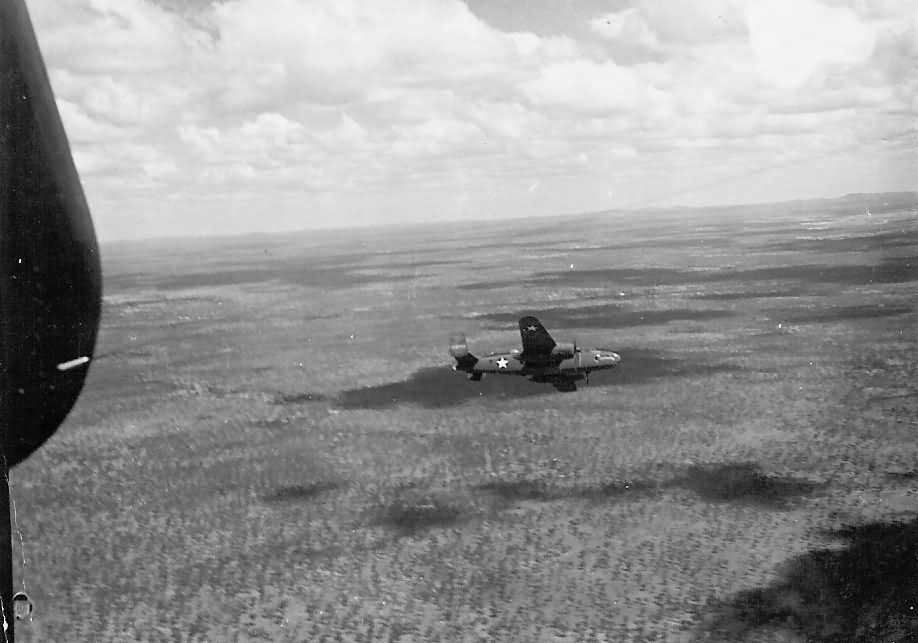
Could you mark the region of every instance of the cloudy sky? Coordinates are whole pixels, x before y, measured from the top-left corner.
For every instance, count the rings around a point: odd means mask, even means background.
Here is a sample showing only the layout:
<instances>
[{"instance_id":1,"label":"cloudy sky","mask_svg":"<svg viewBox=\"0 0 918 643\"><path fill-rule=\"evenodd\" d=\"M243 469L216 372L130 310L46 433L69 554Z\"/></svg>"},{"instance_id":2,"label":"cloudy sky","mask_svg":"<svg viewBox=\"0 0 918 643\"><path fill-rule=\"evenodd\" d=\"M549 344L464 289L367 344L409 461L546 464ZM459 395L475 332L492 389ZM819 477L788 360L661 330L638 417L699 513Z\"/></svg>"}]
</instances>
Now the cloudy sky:
<instances>
[{"instance_id":1,"label":"cloudy sky","mask_svg":"<svg viewBox=\"0 0 918 643\"><path fill-rule=\"evenodd\" d=\"M847 192L915 189L918 35L915 0L222 0L27 0L101 239L350 226L391 221L430 221L524 216L676 204L703 205L840 195Z\"/></svg>"}]
</instances>

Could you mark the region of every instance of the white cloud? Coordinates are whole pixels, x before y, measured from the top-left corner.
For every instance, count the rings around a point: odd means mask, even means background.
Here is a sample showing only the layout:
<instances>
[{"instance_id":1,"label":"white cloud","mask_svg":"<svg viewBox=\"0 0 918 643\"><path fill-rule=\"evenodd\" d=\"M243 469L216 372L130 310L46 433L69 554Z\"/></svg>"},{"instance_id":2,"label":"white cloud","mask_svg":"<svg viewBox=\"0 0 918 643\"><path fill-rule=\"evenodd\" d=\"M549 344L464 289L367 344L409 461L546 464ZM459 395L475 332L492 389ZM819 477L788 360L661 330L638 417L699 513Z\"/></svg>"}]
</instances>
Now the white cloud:
<instances>
[{"instance_id":1,"label":"white cloud","mask_svg":"<svg viewBox=\"0 0 918 643\"><path fill-rule=\"evenodd\" d=\"M121 192L127 187L144 189L159 181L173 177L178 171L178 167L169 155L155 145L127 142L116 142L96 144L77 148L74 152L75 165L85 180L108 182L108 188L115 187ZM129 181L128 186L124 185L125 180Z\"/></svg>"},{"instance_id":2,"label":"white cloud","mask_svg":"<svg viewBox=\"0 0 918 643\"><path fill-rule=\"evenodd\" d=\"M572 211L582 207L607 207L610 189L618 199L652 194L667 176L678 174L686 185L738 166L766 165L879 144L914 126L918 46L912 0L764 0L636 0L626 9L580 14L566 23L578 28L565 33L561 22L532 23L531 30L504 32L472 12L462 0L229 0L159 6L156 0L28 0L67 130L101 229L131 230L118 217L147 215L154 222L164 206L158 195L171 193L170 207L188 211L162 220L200 230L226 209L238 209L242 198L265 209L252 215L251 227L311 223L298 214L299 203L317 222L347 223L349 216L411 216L410 209L441 202L431 196L413 197L417 189L442 196L442 213L534 208ZM580 4L568 3L564 11L582 11ZM609 176L628 178L612 186ZM536 200L527 187L538 184Z\"/></svg>"},{"instance_id":3,"label":"white cloud","mask_svg":"<svg viewBox=\"0 0 918 643\"><path fill-rule=\"evenodd\" d=\"M590 28L604 38L626 44L631 44L648 49L655 49L659 47L658 37L655 32L636 8L631 8L616 12L611 12L590 21Z\"/></svg>"},{"instance_id":4,"label":"white cloud","mask_svg":"<svg viewBox=\"0 0 918 643\"><path fill-rule=\"evenodd\" d=\"M771 0L751 5L748 16L751 46L760 72L765 80L779 87L796 88L801 86L817 73L833 66L854 67L864 62L871 55L875 41L875 31L851 9L844 7L832 7L813 0Z\"/></svg>"},{"instance_id":5,"label":"white cloud","mask_svg":"<svg viewBox=\"0 0 918 643\"><path fill-rule=\"evenodd\" d=\"M80 104L66 99L57 99L57 105L69 139L71 143L79 145L122 140L136 134L136 130L127 129L114 123L108 122L88 115Z\"/></svg>"},{"instance_id":6,"label":"white cloud","mask_svg":"<svg viewBox=\"0 0 918 643\"><path fill-rule=\"evenodd\" d=\"M268 11L263 0L238 0L215 5L213 23L219 35L214 57L225 74L248 81L229 85L220 97L231 108L260 108L274 100L306 100L329 104L342 104L363 99L380 86L397 87L452 85L505 74L508 64L538 48L538 39L530 34L502 34L474 16L463 3L450 0L396 0L384 3L360 2L299 2L295 0L273 0Z\"/></svg>"},{"instance_id":7,"label":"white cloud","mask_svg":"<svg viewBox=\"0 0 918 643\"><path fill-rule=\"evenodd\" d=\"M747 6L764 0L691 0L675 3L670 0L637 0L636 5L637 16L648 25L648 29L654 33L661 45L671 49L715 42L733 42L745 40L746 34L745 18Z\"/></svg>"},{"instance_id":8,"label":"white cloud","mask_svg":"<svg viewBox=\"0 0 918 643\"><path fill-rule=\"evenodd\" d=\"M431 119L421 124L395 128L395 138L388 147L393 155L400 157L420 158L473 156L487 153L486 138L481 130L474 125L453 119Z\"/></svg>"},{"instance_id":9,"label":"white cloud","mask_svg":"<svg viewBox=\"0 0 918 643\"><path fill-rule=\"evenodd\" d=\"M367 147L369 143L369 134L366 128L347 114L342 114L336 127L320 137L331 149L342 149L360 150Z\"/></svg>"},{"instance_id":10,"label":"white cloud","mask_svg":"<svg viewBox=\"0 0 918 643\"><path fill-rule=\"evenodd\" d=\"M540 112L523 105L520 101L475 101L466 106L465 112L472 121L482 130L486 132L489 138L498 141L506 140L515 141L523 138L535 136L545 131L549 123L548 117Z\"/></svg>"},{"instance_id":11,"label":"white cloud","mask_svg":"<svg viewBox=\"0 0 918 643\"><path fill-rule=\"evenodd\" d=\"M67 69L84 73L137 72L158 72L182 67L202 37L177 16L143 0L36 0L29 3L34 23L42 27L37 34L45 55Z\"/></svg>"},{"instance_id":12,"label":"white cloud","mask_svg":"<svg viewBox=\"0 0 918 643\"><path fill-rule=\"evenodd\" d=\"M522 91L531 102L537 105L564 107L577 111L596 113L636 110L640 104L642 89L640 80L632 70L609 61L598 63L585 59L568 62L552 63L542 69L538 77L523 84Z\"/></svg>"},{"instance_id":13,"label":"white cloud","mask_svg":"<svg viewBox=\"0 0 918 643\"><path fill-rule=\"evenodd\" d=\"M254 167L269 170L307 162L320 158L319 146L303 125L276 113L262 113L236 126L222 130L212 126L201 126L193 124L178 125L177 135L194 157L198 166L203 165L205 174L208 166ZM228 179L240 178L231 174L225 174ZM215 176L225 176L218 172Z\"/></svg>"}]
</instances>

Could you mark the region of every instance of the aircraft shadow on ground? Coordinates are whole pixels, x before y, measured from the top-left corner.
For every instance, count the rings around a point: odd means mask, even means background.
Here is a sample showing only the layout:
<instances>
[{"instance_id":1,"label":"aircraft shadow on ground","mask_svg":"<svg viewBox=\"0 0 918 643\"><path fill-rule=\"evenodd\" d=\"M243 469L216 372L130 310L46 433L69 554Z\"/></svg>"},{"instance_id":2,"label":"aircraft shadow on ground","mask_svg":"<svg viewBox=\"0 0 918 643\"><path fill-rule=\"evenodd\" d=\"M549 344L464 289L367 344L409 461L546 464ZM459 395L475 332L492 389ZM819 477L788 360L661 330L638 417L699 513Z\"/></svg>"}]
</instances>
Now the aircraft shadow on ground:
<instances>
[{"instance_id":1,"label":"aircraft shadow on ground","mask_svg":"<svg viewBox=\"0 0 918 643\"><path fill-rule=\"evenodd\" d=\"M346 409L383 409L405 404L416 404L426 408L440 408L458 405L470 400L483 398L492 399L522 398L544 394L555 390L548 385L533 383L522 377L504 376L486 376L479 382L468 381L467 375L453 371L448 367L430 367L420 369L404 380L370 387L345 390L338 395L337 406Z\"/></svg>"},{"instance_id":2,"label":"aircraft shadow on ground","mask_svg":"<svg viewBox=\"0 0 918 643\"><path fill-rule=\"evenodd\" d=\"M706 632L726 641L746 640L760 634L790 630L815 643L886 641L906 641L918 631L918 519L907 522L879 522L836 530L829 534L847 543L843 548L819 549L793 558L782 567L777 580L767 586L743 592L715 608L701 626Z\"/></svg>"},{"instance_id":3,"label":"aircraft shadow on ground","mask_svg":"<svg viewBox=\"0 0 918 643\"><path fill-rule=\"evenodd\" d=\"M383 409L405 404L415 404L427 408L440 408L456 406L474 399L493 400L515 399L544 395L562 394L549 384L531 382L527 378L516 376L486 376L479 382L469 382L465 374L456 372L447 367L431 367L418 370L405 380L375 386L345 390L338 395L336 406L345 409ZM624 361L614 370L596 372L591 375L589 383L579 382L578 386L582 391L595 387L611 387L637 384L663 377L701 376L724 372L740 372L743 368L732 364L708 363L702 360L685 360L665 357L655 351L643 349L621 349L619 353ZM289 396L290 401L303 397Z\"/></svg>"}]
</instances>

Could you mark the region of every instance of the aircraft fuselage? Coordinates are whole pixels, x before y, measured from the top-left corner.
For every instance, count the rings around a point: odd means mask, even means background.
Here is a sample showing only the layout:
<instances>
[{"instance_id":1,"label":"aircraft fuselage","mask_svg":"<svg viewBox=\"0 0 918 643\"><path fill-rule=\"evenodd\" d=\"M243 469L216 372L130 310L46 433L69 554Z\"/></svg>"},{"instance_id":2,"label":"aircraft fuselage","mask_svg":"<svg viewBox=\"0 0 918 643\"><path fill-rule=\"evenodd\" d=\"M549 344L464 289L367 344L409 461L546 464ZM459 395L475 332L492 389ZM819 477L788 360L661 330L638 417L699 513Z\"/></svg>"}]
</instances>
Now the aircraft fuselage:
<instances>
[{"instance_id":1,"label":"aircraft fuselage","mask_svg":"<svg viewBox=\"0 0 918 643\"><path fill-rule=\"evenodd\" d=\"M580 379L592 371L614 368L622 359L616 352L593 350L578 350L572 357L554 361L544 361L532 362L523 360L521 353L513 351L508 353L495 353L479 358L474 364L462 369L471 374L504 374L530 376L557 376L562 375Z\"/></svg>"},{"instance_id":2,"label":"aircraft fuselage","mask_svg":"<svg viewBox=\"0 0 918 643\"><path fill-rule=\"evenodd\" d=\"M613 368L621 362L621 358L616 352L600 349L581 350L573 343L556 343L538 319L530 315L519 319L519 325L523 350L515 350L505 353L494 353L478 358L469 351L464 333L451 337L449 353L457 360L454 369L468 373L472 381L480 381L484 374L499 374L529 376L533 381L550 383L560 390L570 391L576 389L575 381L588 378L589 373L595 370L604 370Z\"/></svg>"}]
</instances>

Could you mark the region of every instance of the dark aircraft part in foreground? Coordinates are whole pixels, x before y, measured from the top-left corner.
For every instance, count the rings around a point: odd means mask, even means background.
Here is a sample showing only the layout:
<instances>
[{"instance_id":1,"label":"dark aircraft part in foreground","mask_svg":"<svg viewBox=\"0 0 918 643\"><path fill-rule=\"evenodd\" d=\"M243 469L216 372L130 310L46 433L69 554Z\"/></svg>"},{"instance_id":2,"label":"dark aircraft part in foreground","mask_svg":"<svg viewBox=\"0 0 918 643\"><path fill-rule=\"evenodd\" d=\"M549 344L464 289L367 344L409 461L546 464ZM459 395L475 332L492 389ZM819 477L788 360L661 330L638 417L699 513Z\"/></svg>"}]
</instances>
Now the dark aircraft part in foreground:
<instances>
[{"instance_id":1,"label":"dark aircraft part in foreground","mask_svg":"<svg viewBox=\"0 0 918 643\"><path fill-rule=\"evenodd\" d=\"M94 349L100 316L101 274L98 250L92 222L24 1L0 0L0 438L0 463L3 475L0 491L0 591L3 621L8 626L5 641L13 641L11 553L8 470L30 455L54 433L75 402L82 387Z\"/></svg>"},{"instance_id":2,"label":"dark aircraft part in foreground","mask_svg":"<svg viewBox=\"0 0 918 643\"><path fill-rule=\"evenodd\" d=\"M8 468L19 463L41 445L54 432L74 404L83 384L94 348L100 315L101 275L98 250L91 218L23 0L0 1L0 213L0 424L4 433L2 445Z\"/></svg>"}]
</instances>

